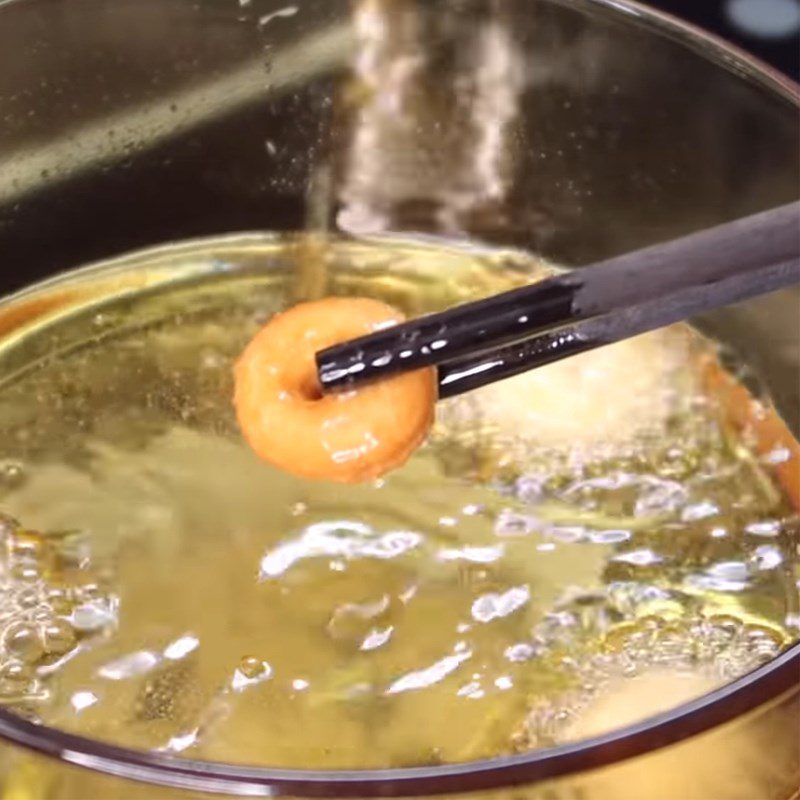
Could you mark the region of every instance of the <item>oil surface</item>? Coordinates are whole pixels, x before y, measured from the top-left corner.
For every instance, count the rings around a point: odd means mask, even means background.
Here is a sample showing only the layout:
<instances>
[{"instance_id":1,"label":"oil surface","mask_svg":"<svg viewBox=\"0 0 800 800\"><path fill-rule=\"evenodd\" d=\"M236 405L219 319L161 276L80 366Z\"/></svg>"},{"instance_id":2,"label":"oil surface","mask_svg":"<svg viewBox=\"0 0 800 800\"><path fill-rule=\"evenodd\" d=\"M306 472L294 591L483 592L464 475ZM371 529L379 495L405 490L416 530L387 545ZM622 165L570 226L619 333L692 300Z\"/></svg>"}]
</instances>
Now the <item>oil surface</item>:
<instances>
[{"instance_id":1,"label":"oil surface","mask_svg":"<svg viewBox=\"0 0 800 800\"><path fill-rule=\"evenodd\" d=\"M434 435L406 466L371 484L343 487L297 480L260 462L239 438L231 405L233 358L273 312L298 300L333 294L377 296L414 316L519 285L552 269L522 254L423 242L283 240L252 236L186 244L126 259L89 275L160 275L140 288L67 305L5 337L0 352L0 508L7 516L0 531L0 700L31 719L107 741L189 757L260 765L325 768L403 766L463 761L578 739L674 706L766 662L799 635L797 521L760 461L720 425L713 401L702 394L694 372L698 356L717 347L682 325L580 356L440 404ZM78 279L67 275L51 291L69 290Z\"/></svg>"}]
</instances>

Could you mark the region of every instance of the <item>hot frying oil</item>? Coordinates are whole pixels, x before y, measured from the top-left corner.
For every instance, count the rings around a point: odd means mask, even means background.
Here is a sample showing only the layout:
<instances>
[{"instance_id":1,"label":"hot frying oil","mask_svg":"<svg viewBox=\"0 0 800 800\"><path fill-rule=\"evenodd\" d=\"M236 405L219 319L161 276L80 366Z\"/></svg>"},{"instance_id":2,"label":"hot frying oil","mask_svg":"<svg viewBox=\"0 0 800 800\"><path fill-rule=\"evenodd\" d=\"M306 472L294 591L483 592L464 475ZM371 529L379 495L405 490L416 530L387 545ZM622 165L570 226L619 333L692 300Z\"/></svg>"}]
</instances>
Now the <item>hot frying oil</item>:
<instances>
[{"instance_id":1,"label":"hot frying oil","mask_svg":"<svg viewBox=\"0 0 800 800\"><path fill-rule=\"evenodd\" d=\"M303 768L391 767L459 762L579 739L675 706L765 663L799 635L797 518L761 459L721 423L718 407L699 386L697 360L719 347L683 325L646 335L441 403L433 435L403 468L367 485L343 486L297 480L259 461L238 435L231 403L233 361L254 332L277 310L299 300L332 294L376 296L415 316L539 279L553 268L523 254L421 241L296 239L251 236L173 245L60 279L39 292L61 300L30 306L27 324L7 330L0 349L0 534L0 703L31 719L103 741L196 759ZM70 797L91 791L80 776L48 783L40 769L32 797Z\"/></svg>"}]
</instances>

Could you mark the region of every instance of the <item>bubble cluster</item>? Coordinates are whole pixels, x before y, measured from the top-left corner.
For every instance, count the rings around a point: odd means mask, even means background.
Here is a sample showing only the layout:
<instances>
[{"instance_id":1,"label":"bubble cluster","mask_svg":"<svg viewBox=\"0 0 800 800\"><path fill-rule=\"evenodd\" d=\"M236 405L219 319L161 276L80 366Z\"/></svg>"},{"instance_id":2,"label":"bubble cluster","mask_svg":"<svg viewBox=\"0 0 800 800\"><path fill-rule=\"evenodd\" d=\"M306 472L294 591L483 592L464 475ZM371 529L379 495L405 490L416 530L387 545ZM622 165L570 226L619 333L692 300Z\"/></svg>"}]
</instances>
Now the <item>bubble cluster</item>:
<instances>
[{"instance_id":1,"label":"bubble cluster","mask_svg":"<svg viewBox=\"0 0 800 800\"><path fill-rule=\"evenodd\" d=\"M54 667L71 654L88 635L101 631L115 622L116 598L93 580L90 560L83 558L77 565L73 557L82 534L71 532L44 534L22 528L15 520L4 516L0 521L0 704L21 707L47 698L46 677ZM103 623L97 624L98 615Z\"/></svg>"},{"instance_id":2,"label":"bubble cluster","mask_svg":"<svg viewBox=\"0 0 800 800\"><path fill-rule=\"evenodd\" d=\"M537 655L548 653L559 660L559 666L569 681L570 688L560 694L539 699L530 709L522 725L513 736L514 747L521 750L558 744L574 738L573 727L597 701L624 686L629 679L653 678L655 682L685 678L707 690L725 684L777 656L786 642L786 637L779 629L724 613L690 612L685 605L672 609L674 613L661 616L651 614L612 624L592 647L576 645L580 636L578 615L567 613L552 616L536 630ZM638 719L649 716L648 709L642 709ZM670 702L669 690L664 698Z\"/></svg>"}]
</instances>

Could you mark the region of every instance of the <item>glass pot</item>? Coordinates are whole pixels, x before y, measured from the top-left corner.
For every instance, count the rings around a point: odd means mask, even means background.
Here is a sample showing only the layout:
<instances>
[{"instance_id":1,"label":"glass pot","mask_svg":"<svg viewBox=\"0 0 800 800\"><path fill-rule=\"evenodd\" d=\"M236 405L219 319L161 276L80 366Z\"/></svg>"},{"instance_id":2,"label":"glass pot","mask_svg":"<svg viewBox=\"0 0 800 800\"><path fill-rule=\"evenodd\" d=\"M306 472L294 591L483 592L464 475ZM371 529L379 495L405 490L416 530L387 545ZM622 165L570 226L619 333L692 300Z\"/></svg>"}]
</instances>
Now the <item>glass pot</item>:
<instances>
[{"instance_id":1,"label":"glass pot","mask_svg":"<svg viewBox=\"0 0 800 800\"><path fill-rule=\"evenodd\" d=\"M393 231L468 237L532 250L560 264L577 266L798 198L800 123L798 86L718 40L628 0L293 0L6 0L0 3L0 286L5 294L65 269L159 242L243 230L334 230L355 234ZM114 747L26 722L0 708L2 798L187 797L210 791L234 796L353 797L458 795L491 798L657 800L789 800L800 785L800 644L764 667L701 699L616 732L577 744L469 765L346 773L297 772L194 762ZM800 425L800 296L796 289L709 315L696 323L733 344L760 373L795 433ZM24 301L11 295L6 310Z\"/></svg>"}]
</instances>

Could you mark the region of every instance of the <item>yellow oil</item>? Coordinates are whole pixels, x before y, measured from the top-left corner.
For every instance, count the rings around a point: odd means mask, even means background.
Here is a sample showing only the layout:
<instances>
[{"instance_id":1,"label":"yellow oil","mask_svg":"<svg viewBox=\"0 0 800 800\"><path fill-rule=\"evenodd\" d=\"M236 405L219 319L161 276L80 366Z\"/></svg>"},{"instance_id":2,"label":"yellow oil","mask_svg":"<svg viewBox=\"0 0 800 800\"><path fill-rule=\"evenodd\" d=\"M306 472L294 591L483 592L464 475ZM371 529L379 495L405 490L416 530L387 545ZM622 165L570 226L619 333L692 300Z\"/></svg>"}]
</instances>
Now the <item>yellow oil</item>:
<instances>
[{"instance_id":1,"label":"yellow oil","mask_svg":"<svg viewBox=\"0 0 800 800\"><path fill-rule=\"evenodd\" d=\"M404 467L374 483L344 487L298 480L259 461L241 440L232 409L232 362L254 332L277 310L299 300L331 294L373 295L417 315L535 280L553 268L523 254L428 241L296 239L249 236L175 245L57 280L43 294L76 291L73 298L5 334L0 346L0 535L0 703L30 719L100 740L184 757L256 765L313 768L391 767L459 762L577 740L673 707L765 663L799 635L797 521L763 464L719 425L716 407L697 385L696 359L717 346L682 325L596 351L440 404L434 434ZM95 797L89 772L57 780L15 755L8 759L4 798ZM92 284L125 287L91 293Z\"/></svg>"}]
</instances>

